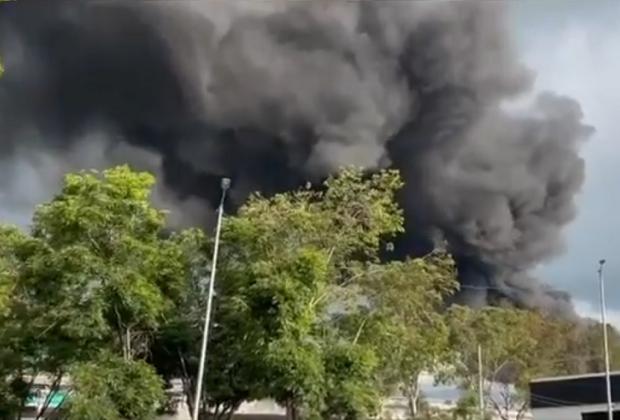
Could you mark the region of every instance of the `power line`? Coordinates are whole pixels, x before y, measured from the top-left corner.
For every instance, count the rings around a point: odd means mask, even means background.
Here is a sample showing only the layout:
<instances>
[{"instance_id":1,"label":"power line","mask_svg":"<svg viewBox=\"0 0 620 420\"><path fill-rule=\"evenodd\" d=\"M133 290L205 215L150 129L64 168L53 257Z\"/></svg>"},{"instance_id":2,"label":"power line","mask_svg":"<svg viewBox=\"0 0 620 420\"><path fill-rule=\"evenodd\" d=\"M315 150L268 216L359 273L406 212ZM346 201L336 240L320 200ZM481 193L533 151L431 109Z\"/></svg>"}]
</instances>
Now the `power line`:
<instances>
[{"instance_id":1,"label":"power line","mask_svg":"<svg viewBox=\"0 0 620 420\"><path fill-rule=\"evenodd\" d=\"M577 401L568 401L545 396L537 394L530 393L530 398L539 402L557 406L569 406L582 405L586 403L584 403Z\"/></svg>"}]
</instances>

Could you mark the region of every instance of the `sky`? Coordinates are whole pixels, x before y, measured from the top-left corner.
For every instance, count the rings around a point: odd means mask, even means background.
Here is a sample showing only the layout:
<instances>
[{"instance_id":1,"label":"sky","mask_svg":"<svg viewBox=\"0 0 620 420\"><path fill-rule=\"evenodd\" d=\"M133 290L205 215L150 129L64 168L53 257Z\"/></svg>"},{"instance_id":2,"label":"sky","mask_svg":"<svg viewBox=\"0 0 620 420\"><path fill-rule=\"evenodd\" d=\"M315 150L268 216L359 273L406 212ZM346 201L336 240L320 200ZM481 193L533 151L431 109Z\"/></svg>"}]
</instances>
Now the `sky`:
<instances>
[{"instance_id":1,"label":"sky","mask_svg":"<svg viewBox=\"0 0 620 420\"><path fill-rule=\"evenodd\" d=\"M587 122L595 127L596 132L583 147L582 155L586 162L586 181L578 202L579 210L577 218L566 230L566 250L563 255L538 268L538 274L553 286L569 291L574 297L577 309L583 314L598 317L599 293L597 277L598 261L603 258L607 260L605 271L606 301L611 310L610 317L620 327L620 252L620 166L620 147L618 143L618 120L620 116L620 87L617 79L620 72L620 2L613 0L584 1L580 0L526 0L511 3L511 21L515 28L517 44L526 63L537 72L536 90L551 90L574 97L580 102Z\"/></svg>"}]
</instances>

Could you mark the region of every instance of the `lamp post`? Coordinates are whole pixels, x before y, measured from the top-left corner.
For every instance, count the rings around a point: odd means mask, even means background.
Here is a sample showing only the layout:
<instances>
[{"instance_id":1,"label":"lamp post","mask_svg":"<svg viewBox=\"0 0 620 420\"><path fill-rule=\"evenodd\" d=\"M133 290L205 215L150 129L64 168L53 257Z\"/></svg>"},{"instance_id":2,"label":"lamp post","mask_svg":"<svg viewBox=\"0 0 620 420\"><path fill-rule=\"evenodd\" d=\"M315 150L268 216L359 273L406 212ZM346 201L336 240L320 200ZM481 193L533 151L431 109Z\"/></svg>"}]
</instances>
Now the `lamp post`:
<instances>
[{"instance_id":1,"label":"lamp post","mask_svg":"<svg viewBox=\"0 0 620 420\"><path fill-rule=\"evenodd\" d=\"M478 345L478 378L479 382L478 386L479 398L479 402L480 420L484 420L485 416L484 394L483 393L484 379L483 375L482 358L482 349L481 345Z\"/></svg>"},{"instance_id":2,"label":"lamp post","mask_svg":"<svg viewBox=\"0 0 620 420\"><path fill-rule=\"evenodd\" d=\"M599 266L598 273L600 293L601 316L603 332L605 367L606 392L607 402L608 420L613 420L613 409L611 391L609 354L606 315L605 293L604 284L603 268L605 263L605 259L599 260Z\"/></svg>"},{"instance_id":3,"label":"lamp post","mask_svg":"<svg viewBox=\"0 0 620 420\"><path fill-rule=\"evenodd\" d=\"M212 309L212 305L218 253L219 249L220 235L225 199L227 191L230 187L231 182L229 178L223 178L221 181L221 188L222 192L218 212L215 239L212 261L209 285L208 289L207 304L205 315L203 331L201 352L197 379L196 384L196 390L193 409L192 420L198 420L200 407L200 403L205 365L208 340L209 328Z\"/></svg>"}]
</instances>

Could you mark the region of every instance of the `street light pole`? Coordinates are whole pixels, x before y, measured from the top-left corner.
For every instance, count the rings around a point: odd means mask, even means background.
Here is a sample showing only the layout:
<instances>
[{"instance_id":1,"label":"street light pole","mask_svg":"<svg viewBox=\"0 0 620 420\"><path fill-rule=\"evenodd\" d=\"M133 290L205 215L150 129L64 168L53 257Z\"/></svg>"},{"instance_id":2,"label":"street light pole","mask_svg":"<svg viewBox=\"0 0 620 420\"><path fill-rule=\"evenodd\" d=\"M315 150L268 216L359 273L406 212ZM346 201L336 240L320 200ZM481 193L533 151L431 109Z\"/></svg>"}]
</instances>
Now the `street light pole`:
<instances>
[{"instance_id":1,"label":"street light pole","mask_svg":"<svg viewBox=\"0 0 620 420\"><path fill-rule=\"evenodd\" d=\"M218 253L219 249L220 235L226 193L229 188L231 182L229 178L223 178L221 182L222 193L218 211L215 239L210 277L207 300L207 304L204 321L201 351L198 374L196 384L196 390L193 408L192 420L198 420L202 390L208 340L209 329L212 307Z\"/></svg>"},{"instance_id":2,"label":"street light pole","mask_svg":"<svg viewBox=\"0 0 620 420\"><path fill-rule=\"evenodd\" d=\"M609 354L607 328L606 315L605 293L604 284L603 267L605 263L605 259L599 260L599 266L598 273L600 293L601 315L603 330L604 349L605 367L606 390L607 402L608 420L613 420L613 412L610 377L610 369Z\"/></svg>"},{"instance_id":3,"label":"street light pole","mask_svg":"<svg viewBox=\"0 0 620 420\"><path fill-rule=\"evenodd\" d=\"M480 420L484 420L485 416L485 409L483 389L484 382L482 362L482 348L480 344L478 346L478 382L479 402Z\"/></svg>"}]
</instances>

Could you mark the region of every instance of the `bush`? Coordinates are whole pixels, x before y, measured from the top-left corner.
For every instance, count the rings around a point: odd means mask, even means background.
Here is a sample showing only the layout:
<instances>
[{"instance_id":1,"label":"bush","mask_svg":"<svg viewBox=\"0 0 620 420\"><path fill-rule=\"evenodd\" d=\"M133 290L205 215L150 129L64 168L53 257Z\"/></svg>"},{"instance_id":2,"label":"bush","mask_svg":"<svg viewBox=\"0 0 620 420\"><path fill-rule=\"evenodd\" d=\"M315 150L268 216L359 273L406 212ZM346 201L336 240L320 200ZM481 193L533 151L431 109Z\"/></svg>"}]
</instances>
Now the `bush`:
<instances>
[{"instance_id":1,"label":"bush","mask_svg":"<svg viewBox=\"0 0 620 420\"><path fill-rule=\"evenodd\" d=\"M113 420L117 419L136 420L150 420L155 417L157 409L164 399L163 382L151 366L140 360L135 361L127 360L108 354L101 354L96 360L78 365L72 370L73 392L67 410L69 420Z\"/></svg>"}]
</instances>

